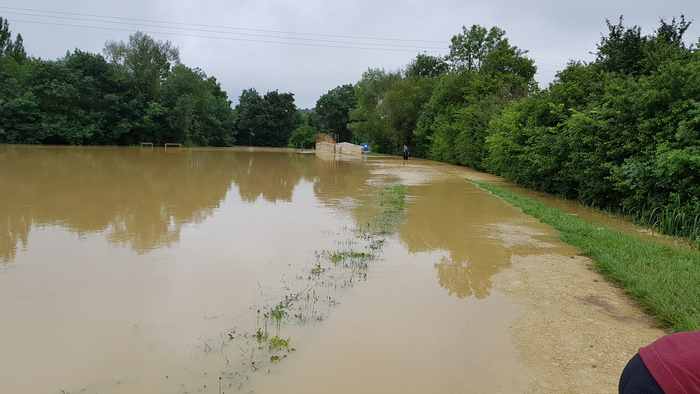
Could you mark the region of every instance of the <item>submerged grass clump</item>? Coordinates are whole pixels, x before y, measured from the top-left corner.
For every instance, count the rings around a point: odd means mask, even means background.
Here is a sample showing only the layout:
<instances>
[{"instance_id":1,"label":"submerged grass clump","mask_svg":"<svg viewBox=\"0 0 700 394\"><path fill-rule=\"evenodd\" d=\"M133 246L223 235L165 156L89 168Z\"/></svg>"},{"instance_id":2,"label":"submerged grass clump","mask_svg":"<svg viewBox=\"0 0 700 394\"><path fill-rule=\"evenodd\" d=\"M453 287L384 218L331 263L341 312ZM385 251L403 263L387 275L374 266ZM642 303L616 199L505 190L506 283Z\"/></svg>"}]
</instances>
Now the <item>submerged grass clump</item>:
<instances>
[{"instance_id":1,"label":"submerged grass clump","mask_svg":"<svg viewBox=\"0 0 700 394\"><path fill-rule=\"evenodd\" d=\"M356 251L352 250L350 251L337 251L327 252L327 256L330 261L335 264L345 261L349 259L358 260L369 260L373 258L373 255L367 252L361 251Z\"/></svg>"},{"instance_id":2,"label":"submerged grass clump","mask_svg":"<svg viewBox=\"0 0 700 394\"><path fill-rule=\"evenodd\" d=\"M588 222L555 208L549 207L542 203L485 182L473 182L478 186L496 195L558 230L563 241L577 247L586 255L593 259L598 270L606 277L619 284L635 299L663 324L676 331L694 330L700 328L700 251L681 247L677 247L661 244Z\"/></svg>"},{"instance_id":3,"label":"submerged grass clump","mask_svg":"<svg viewBox=\"0 0 700 394\"><path fill-rule=\"evenodd\" d=\"M292 325L298 326L325 320L332 309L339 304L337 300L338 292L366 280L369 266L380 258L387 236L395 231L403 218L406 195L406 187L399 185L392 185L382 189L368 201L367 211L373 213L371 221L355 228L344 228L343 232L346 238L337 240L335 249L315 252L316 261L303 272L298 274L294 285L284 283L282 297L279 293L270 300L250 309L257 310L255 331L238 333L234 328L221 335L227 342L238 345L242 356L244 371L232 373L226 378L231 388L235 383L240 389L249 379L249 373L268 369L273 365L287 358L289 353L296 350L290 346L290 338L281 336L284 329Z\"/></svg>"},{"instance_id":4,"label":"submerged grass clump","mask_svg":"<svg viewBox=\"0 0 700 394\"><path fill-rule=\"evenodd\" d=\"M268 348L271 352L275 352L283 350L289 350L289 345L290 341L289 338L285 339L278 336L274 336L269 339L268 344Z\"/></svg>"},{"instance_id":5,"label":"submerged grass clump","mask_svg":"<svg viewBox=\"0 0 700 394\"><path fill-rule=\"evenodd\" d=\"M379 193L377 198L377 202L379 209L379 213L369 224L368 232L379 235L387 235L393 232L403 218L406 201L407 188L403 185L391 185L383 188Z\"/></svg>"}]
</instances>

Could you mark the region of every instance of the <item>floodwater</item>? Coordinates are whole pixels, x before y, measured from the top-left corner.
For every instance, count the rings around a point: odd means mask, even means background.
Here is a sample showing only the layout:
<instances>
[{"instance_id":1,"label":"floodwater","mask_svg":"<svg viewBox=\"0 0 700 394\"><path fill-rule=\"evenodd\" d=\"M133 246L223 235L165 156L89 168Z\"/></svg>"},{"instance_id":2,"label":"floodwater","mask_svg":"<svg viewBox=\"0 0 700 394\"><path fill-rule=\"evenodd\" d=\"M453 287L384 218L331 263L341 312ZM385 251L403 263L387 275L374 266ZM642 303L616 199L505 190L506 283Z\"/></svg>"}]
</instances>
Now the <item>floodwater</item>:
<instances>
[{"instance_id":1,"label":"floodwater","mask_svg":"<svg viewBox=\"0 0 700 394\"><path fill-rule=\"evenodd\" d=\"M456 168L425 161L403 161L390 158L339 160L279 151L192 149L81 148L0 146L0 393L329 393L613 392L619 370L640 346L662 334L619 290L605 283L576 250L559 242L557 233L466 181ZM371 203L383 185L402 184L407 187L407 203L401 221L382 241L381 252L360 273L317 268L325 253L359 242L355 231L377 215ZM291 343L280 359L271 358L255 336L263 315L300 287L318 298L305 309L311 318L289 316L271 332Z\"/></svg>"}]
</instances>

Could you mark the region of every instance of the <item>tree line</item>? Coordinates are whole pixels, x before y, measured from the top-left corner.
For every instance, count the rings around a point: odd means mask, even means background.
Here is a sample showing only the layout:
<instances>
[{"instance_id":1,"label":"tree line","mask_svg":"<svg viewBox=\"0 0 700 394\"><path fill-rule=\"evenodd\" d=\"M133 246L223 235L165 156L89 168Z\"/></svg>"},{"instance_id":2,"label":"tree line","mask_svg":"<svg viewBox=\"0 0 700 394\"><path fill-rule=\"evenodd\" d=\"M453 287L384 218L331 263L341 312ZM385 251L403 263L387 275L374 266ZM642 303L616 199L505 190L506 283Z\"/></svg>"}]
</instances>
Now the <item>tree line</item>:
<instances>
[{"instance_id":1,"label":"tree line","mask_svg":"<svg viewBox=\"0 0 700 394\"><path fill-rule=\"evenodd\" d=\"M13 36L7 20L0 17L0 143L29 144L116 145L135 145L145 141L157 144L170 143L203 146L229 146L236 143L271 146L286 146L292 132L301 121L291 93L269 92L262 96L252 89L244 91L237 106L233 108L227 94L214 77L207 76L202 70L188 67L180 62L179 50L167 41L159 41L141 32L131 35L126 42L107 42L101 54L75 50L56 60L47 60L27 56L21 35Z\"/></svg>"},{"instance_id":2,"label":"tree line","mask_svg":"<svg viewBox=\"0 0 700 394\"><path fill-rule=\"evenodd\" d=\"M547 88L541 90L533 79L537 68L525 51L511 44L502 28L475 26L465 28L451 39L449 55L442 57L420 54L402 70L391 72L380 69L368 69L357 83L334 88L321 98L316 107L317 123L336 134L358 143L369 143L375 151L398 154L403 144L408 145L415 156L464 165L498 174L521 185L574 199L599 208L627 214L666 233L685 236L700 242L700 43L688 45L684 37L691 23L682 16L669 21L661 20L655 32L643 34L641 27L625 25L622 17L616 22L607 22L608 31L598 44L593 61L571 61Z\"/></svg>"}]
</instances>

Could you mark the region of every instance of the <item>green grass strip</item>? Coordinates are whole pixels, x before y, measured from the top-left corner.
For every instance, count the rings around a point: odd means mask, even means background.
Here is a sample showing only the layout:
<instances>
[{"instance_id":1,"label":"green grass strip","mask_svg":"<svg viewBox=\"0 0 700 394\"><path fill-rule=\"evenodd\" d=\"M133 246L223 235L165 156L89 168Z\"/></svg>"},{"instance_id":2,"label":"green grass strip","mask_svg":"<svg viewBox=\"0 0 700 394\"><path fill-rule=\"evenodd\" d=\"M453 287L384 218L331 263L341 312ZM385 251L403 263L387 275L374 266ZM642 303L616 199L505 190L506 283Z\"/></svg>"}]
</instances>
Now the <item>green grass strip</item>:
<instances>
[{"instance_id":1,"label":"green grass strip","mask_svg":"<svg viewBox=\"0 0 700 394\"><path fill-rule=\"evenodd\" d=\"M597 268L604 276L622 287L664 326L676 331L696 330L700 328L700 251L666 245L647 240L593 223L587 222L576 216L546 205L536 200L512 192L485 182L472 182L479 187L499 197L530 215L558 230L563 241L580 249L582 253L593 260Z\"/></svg>"}]
</instances>

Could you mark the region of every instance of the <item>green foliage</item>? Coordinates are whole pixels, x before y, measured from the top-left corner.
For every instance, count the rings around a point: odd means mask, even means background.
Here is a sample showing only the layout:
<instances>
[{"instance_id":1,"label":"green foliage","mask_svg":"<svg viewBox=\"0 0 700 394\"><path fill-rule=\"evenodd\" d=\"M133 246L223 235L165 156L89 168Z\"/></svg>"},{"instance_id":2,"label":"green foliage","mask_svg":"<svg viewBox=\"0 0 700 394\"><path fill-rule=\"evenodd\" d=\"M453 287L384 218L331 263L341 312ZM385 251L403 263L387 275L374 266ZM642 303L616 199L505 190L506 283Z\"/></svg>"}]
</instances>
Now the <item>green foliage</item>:
<instances>
[{"instance_id":1,"label":"green foliage","mask_svg":"<svg viewBox=\"0 0 700 394\"><path fill-rule=\"evenodd\" d=\"M280 303L274 307L270 312L270 317L279 325L283 319L287 316L288 312L287 311L287 304L283 303Z\"/></svg>"},{"instance_id":2,"label":"green foliage","mask_svg":"<svg viewBox=\"0 0 700 394\"><path fill-rule=\"evenodd\" d=\"M358 100L357 108L351 112L351 120L350 127L355 135L358 142L369 142L376 151L388 153L399 153L404 144L413 146L414 132L418 119L424 107L431 95L435 79L422 77L404 77L398 73L388 73L382 70L369 70L363 75L363 79L356 85L356 93Z\"/></svg>"},{"instance_id":3,"label":"green foliage","mask_svg":"<svg viewBox=\"0 0 700 394\"><path fill-rule=\"evenodd\" d=\"M315 142L317 133L315 128L308 124L309 123L305 123L295 129L290 137L289 141L288 146L292 148L308 148L313 147Z\"/></svg>"},{"instance_id":4,"label":"green foliage","mask_svg":"<svg viewBox=\"0 0 700 394\"><path fill-rule=\"evenodd\" d=\"M278 351L288 351L289 349L289 344L290 340L289 339L285 339L278 336L274 336L269 339L269 343L268 345L269 351L273 352Z\"/></svg>"},{"instance_id":5,"label":"green foliage","mask_svg":"<svg viewBox=\"0 0 700 394\"><path fill-rule=\"evenodd\" d=\"M418 54L414 60L406 67L405 75L409 78L426 78L437 77L446 73L449 69L449 64L442 58L424 54Z\"/></svg>"},{"instance_id":6,"label":"green foliage","mask_svg":"<svg viewBox=\"0 0 700 394\"><path fill-rule=\"evenodd\" d=\"M523 185L577 199L585 203L627 214L664 232L699 240L700 209L700 54L697 49L684 45L682 37L688 26L682 17L680 21L663 22L655 34L644 36L638 27L626 28L620 23L610 26L609 36L602 38L596 62L589 64L573 63L560 73L555 81L547 90L510 105L490 122L487 144L487 164L489 169Z\"/></svg>"},{"instance_id":7,"label":"green foliage","mask_svg":"<svg viewBox=\"0 0 700 394\"><path fill-rule=\"evenodd\" d=\"M397 146L392 153L400 151L402 145L414 146L414 132L419 116L422 111L424 106L430 98L434 84L434 79L430 78L405 78L398 81L386 92L382 101L379 106L379 110L385 120L386 119L389 132L396 137Z\"/></svg>"},{"instance_id":8,"label":"green foliage","mask_svg":"<svg viewBox=\"0 0 700 394\"><path fill-rule=\"evenodd\" d=\"M333 251L328 254L328 258L333 264L337 264L346 260L350 260L369 261L375 257L370 253L351 250L346 251Z\"/></svg>"},{"instance_id":9,"label":"green foliage","mask_svg":"<svg viewBox=\"0 0 700 394\"><path fill-rule=\"evenodd\" d=\"M294 95L290 93L280 93L276 91L271 91L262 96L254 89L243 90L235 110L235 128L238 132L240 143L255 146L262 146L281 147L288 146L290 137L301 121L294 100Z\"/></svg>"},{"instance_id":10,"label":"green foliage","mask_svg":"<svg viewBox=\"0 0 700 394\"><path fill-rule=\"evenodd\" d=\"M407 187L400 184L387 186L380 190L377 200L379 211L378 213L369 224L369 228L372 233L379 234L388 234L396 230L396 229L404 217L407 194Z\"/></svg>"},{"instance_id":11,"label":"green foliage","mask_svg":"<svg viewBox=\"0 0 700 394\"><path fill-rule=\"evenodd\" d=\"M373 150L381 152L393 152L399 143L396 135L392 134L387 120L383 115L379 108L385 94L402 76L398 73L391 73L378 69L370 69L362 74L362 78L355 86L355 95L357 99L357 104L350 114L350 129L353 133L355 140L360 143L371 143Z\"/></svg>"},{"instance_id":12,"label":"green foliage","mask_svg":"<svg viewBox=\"0 0 700 394\"><path fill-rule=\"evenodd\" d=\"M179 64L179 50L168 41L163 42L155 40L146 34L138 31L129 37L128 42L107 42L103 51L104 54L111 63L119 66L133 78L133 87L148 100L158 99L161 83L168 75L173 64Z\"/></svg>"},{"instance_id":13,"label":"green foliage","mask_svg":"<svg viewBox=\"0 0 700 394\"><path fill-rule=\"evenodd\" d=\"M369 69L355 87L357 106L350 114L350 127L357 142L369 142L375 151L398 154L404 144L408 145L414 155L483 169L486 155L485 143L489 130L489 122L508 102L526 95L533 90L535 69L533 61L525 56L526 52L509 44L504 31L495 27L490 29L475 25L452 38L450 54L444 59L421 54L408 65L404 73L388 73L383 70Z\"/></svg>"},{"instance_id":14,"label":"green foliage","mask_svg":"<svg viewBox=\"0 0 700 394\"><path fill-rule=\"evenodd\" d=\"M212 146L230 146L234 143L233 126L233 115L227 95L221 88L216 79L207 77L205 73L198 69L191 69L183 65L176 65L163 84L161 101L166 111L170 126L167 131L169 139L177 141L183 141L189 145Z\"/></svg>"},{"instance_id":15,"label":"green foliage","mask_svg":"<svg viewBox=\"0 0 700 394\"><path fill-rule=\"evenodd\" d=\"M10 57L19 62L25 61L27 57L25 51L21 34L18 34L14 41L12 38L12 33L9 28L8 20L0 17L0 58L5 57Z\"/></svg>"},{"instance_id":16,"label":"green foliage","mask_svg":"<svg viewBox=\"0 0 700 394\"><path fill-rule=\"evenodd\" d=\"M350 112L355 108L356 104L355 90L352 85L342 85L330 90L319 98L316 104L315 111L320 131L332 135L336 137L337 142L352 141L352 133L348 126Z\"/></svg>"},{"instance_id":17,"label":"green foliage","mask_svg":"<svg viewBox=\"0 0 700 394\"><path fill-rule=\"evenodd\" d=\"M440 77L431 96L417 122L415 130L415 154L443 161L483 169L486 158L485 142L490 130L488 126L492 118L499 113L505 104L513 100L524 96L533 89L535 69L533 61L525 56L525 52L510 44L505 37L505 32L497 28L486 29L480 26L473 26L469 29L463 28L463 32L453 37L450 54L448 58L452 71Z\"/></svg>"},{"instance_id":18,"label":"green foliage","mask_svg":"<svg viewBox=\"0 0 700 394\"><path fill-rule=\"evenodd\" d=\"M495 194L545 223L551 225L560 232L562 240L577 247L586 255L593 259L598 269L602 274L621 285L634 298L650 311L661 322L676 331L697 330L700 326L700 287L696 285L700 282L700 254L699 250L668 246L600 226L598 223L589 223L575 216L545 205L535 200L484 182L478 182L477 185Z\"/></svg>"},{"instance_id":19,"label":"green foliage","mask_svg":"<svg viewBox=\"0 0 700 394\"><path fill-rule=\"evenodd\" d=\"M226 94L215 79L208 77L201 71L180 65L178 51L168 42L156 41L142 33L133 34L127 43L108 43L105 50L110 62L101 55L77 50L56 61L25 58L20 35L13 42L6 23L0 19L0 133L0 143L59 144L111 144L124 145L152 142L159 145L168 142L202 145L228 146L234 143L233 112Z\"/></svg>"},{"instance_id":20,"label":"green foliage","mask_svg":"<svg viewBox=\"0 0 700 394\"><path fill-rule=\"evenodd\" d=\"M606 21L609 30L608 35L603 37L598 46L596 63L600 65L605 71L631 75L649 74L654 72L660 65L669 60L681 58L687 56L689 48L683 43L683 37L691 23L686 21L682 14L677 21L674 17L670 23L662 19L659 27L654 35L642 35L640 26L625 27L622 15L616 24Z\"/></svg>"}]
</instances>

